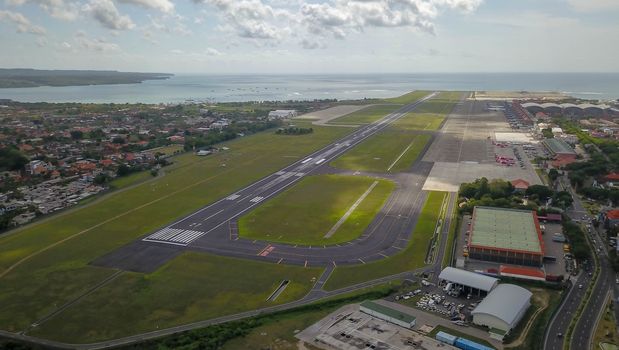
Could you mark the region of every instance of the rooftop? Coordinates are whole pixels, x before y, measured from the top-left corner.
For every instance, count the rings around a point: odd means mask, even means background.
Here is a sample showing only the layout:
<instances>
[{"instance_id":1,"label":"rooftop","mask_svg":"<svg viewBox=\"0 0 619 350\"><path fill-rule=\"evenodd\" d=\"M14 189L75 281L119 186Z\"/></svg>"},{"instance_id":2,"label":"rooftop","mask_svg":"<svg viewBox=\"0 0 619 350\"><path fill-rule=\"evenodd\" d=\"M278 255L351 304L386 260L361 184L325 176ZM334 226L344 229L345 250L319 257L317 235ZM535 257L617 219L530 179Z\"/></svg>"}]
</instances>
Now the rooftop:
<instances>
[{"instance_id":1,"label":"rooftop","mask_svg":"<svg viewBox=\"0 0 619 350\"><path fill-rule=\"evenodd\" d=\"M477 273L451 267L447 267L443 269L439 275L439 279L448 281L462 285L482 290L488 292L494 288L499 280L495 278Z\"/></svg>"},{"instance_id":2,"label":"rooftop","mask_svg":"<svg viewBox=\"0 0 619 350\"><path fill-rule=\"evenodd\" d=\"M619 209L613 209L615 210L611 210L606 213L607 218L613 220L619 219Z\"/></svg>"},{"instance_id":3,"label":"rooftop","mask_svg":"<svg viewBox=\"0 0 619 350\"><path fill-rule=\"evenodd\" d=\"M369 301L366 300L359 305L371 310L388 316L399 320L408 323L414 322L416 319L416 317L388 307L386 306Z\"/></svg>"},{"instance_id":4,"label":"rooftop","mask_svg":"<svg viewBox=\"0 0 619 350\"><path fill-rule=\"evenodd\" d=\"M554 138L550 138L552 139L545 139L543 142L544 144L552 153L557 154L571 154L575 155L576 153L566 142L560 139Z\"/></svg>"},{"instance_id":5,"label":"rooftop","mask_svg":"<svg viewBox=\"0 0 619 350\"><path fill-rule=\"evenodd\" d=\"M491 315L503 321L512 328L515 326L522 308L529 305L530 300L532 293L528 290L519 286L508 284L500 284L472 311L472 315L480 313Z\"/></svg>"},{"instance_id":6,"label":"rooftop","mask_svg":"<svg viewBox=\"0 0 619 350\"><path fill-rule=\"evenodd\" d=\"M472 246L503 249L534 253L543 254L543 249L541 241L541 233L536 215L532 211L485 207L475 207L474 212L469 245Z\"/></svg>"}]
</instances>

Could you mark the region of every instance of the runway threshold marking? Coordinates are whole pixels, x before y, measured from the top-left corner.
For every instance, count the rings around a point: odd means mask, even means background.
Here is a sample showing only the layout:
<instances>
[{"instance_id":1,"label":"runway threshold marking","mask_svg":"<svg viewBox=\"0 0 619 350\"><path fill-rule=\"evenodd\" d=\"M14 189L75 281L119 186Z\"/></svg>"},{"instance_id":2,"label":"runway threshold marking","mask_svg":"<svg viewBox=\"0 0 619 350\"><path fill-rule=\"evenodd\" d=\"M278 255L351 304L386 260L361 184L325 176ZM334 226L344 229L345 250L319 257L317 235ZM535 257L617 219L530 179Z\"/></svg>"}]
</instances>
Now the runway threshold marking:
<instances>
[{"instance_id":1,"label":"runway threshold marking","mask_svg":"<svg viewBox=\"0 0 619 350\"><path fill-rule=\"evenodd\" d=\"M280 258L277 263L278 264L280 264L283 260L283 258Z\"/></svg>"},{"instance_id":2,"label":"runway threshold marking","mask_svg":"<svg viewBox=\"0 0 619 350\"><path fill-rule=\"evenodd\" d=\"M304 266L306 268L307 268L308 262L306 259Z\"/></svg>"},{"instance_id":3,"label":"runway threshold marking","mask_svg":"<svg viewBox=\"0 0 619 350\"><path fill-rule=\"evenodd\" d=\"M333 266L336 267L337 267L337 266L335 262L336 261L332 261Z\"/></svg>"},{"instance_id":4,"label":"runway threshold marking","mask_svg":"<svg viewBox=\"0 0 619 350\"><path fill-rule=\"evenodd\" d=\"M388 256L382 253L380 253L378 254L385 258L388 258Z\"/></svg>"},{"instance_id":5,"label":"runway threshold marking","mask_svg":"<svg viewBox=\"0 0 619 350\"><path fill-rule=\"evenodd\" d=\"M361 263L366 264L365 261L360 258L358 258L358 259Z\"/></svg>"},{"instance_id":6,"label":"runway threshold marking","mask_svg":"<svg viewBox=\"0 0 619 350\"><path fill-rule=\"evenodd\" d=\"M395 248L399 250L400 250L404 249L396 246L393 246L391 247Z\"/></svg>"}]
</instances>

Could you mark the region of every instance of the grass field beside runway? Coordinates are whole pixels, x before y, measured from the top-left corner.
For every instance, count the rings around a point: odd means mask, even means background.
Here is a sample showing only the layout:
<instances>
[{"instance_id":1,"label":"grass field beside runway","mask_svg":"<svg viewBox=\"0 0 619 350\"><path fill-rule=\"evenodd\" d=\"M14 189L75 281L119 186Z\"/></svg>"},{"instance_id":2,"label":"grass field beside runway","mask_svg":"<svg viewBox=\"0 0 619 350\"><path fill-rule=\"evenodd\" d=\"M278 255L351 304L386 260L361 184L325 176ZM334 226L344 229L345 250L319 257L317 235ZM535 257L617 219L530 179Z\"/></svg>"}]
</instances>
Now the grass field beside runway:
<instances>
[{"instance_id":1,"label":"grass field beside runway","mask_svg":"<svg viewBox=\"0 0 619 350\"><path fill-rule=\"evenodd\" d=\"M92 260L124 245L135 239L226 195L279 169L318 148L350 132L350 128L338 128L313 126L315 133L293 137L282 137L270 131L234 140L225 144L231 150L206 157L197 157L192 154L184 154L174 158L175 164L166 168L166 175L116 194L112 194L100 201L91 205L25 228L20 231L0 237L0 276L11 266L17 266L0 279L0 329L18 331L113 273L113 270L94 268L87 265ZM181 291L186 286L180 278L176 284ZM14 265L26 257L25 263ZM222 289L228 283L222 280Z\"/></svg>"},{"instance_id":2,"label":"grass field beside runway","mask_svg":"<svg viewBox=\"0 0 619 350\"><path fill-rule=\"evenodd\" d=\"M335 168L359 171L379 172L384 173L391 167L390 172L395 172L405 170L412 165L431 138L430 135L404 132L389 129L372 136L338 158L329 164Z\"/></svg>"},{"instance_id":3,"label":"grass field beside runway","mask_svg":"<svg viewBox=\"0 0 619 350\"><path fill-rule=\"evenodd\" d=\"M376 104L378 105L373 105L352 113L340 117L328 122L328 124L332 125L336 125L340 124L344 125L359 124L369 124L378 120L395 111L403 106L402 104Z\"/></svg>"},{"instance_id":4,"label":"grass field beside runway","mask_svg":"<svg viewBox=\"0 0 619 350\"><path fill-rule=\"evenodd\" d=\"M384 102L400 104L409 104L415 102L431 93L431 91L421 90L416 90L397 97L383 99Z\"/></svg>"},{"instance_id":5,"label":"grass field beside runway","mask_svg":"<svg viewBox=\"0 0 619 350\"><path fill-rule=\"evenodd\" d=\"M406 130L413 131L419 130L423 131L426 130L433 131L438 130L442 123L445 118L445 116L441 114L408 112L404 117L392 123L392 127L402 130Z\"/></svg>"},{"instance_id":6,"label":"grass field beside runway","mask_svg":"<svg viewBox=\"0 0 619 350\"><path fill-rule=\"evenodd\" d=\"M446 92L441 92L435 97L426 101L400 119L393 123L393 127L404 130L438 130L446 116L450 113L456 103L459 101L462 94L461 92L445 91Z\"/></svg>"},{"instance_id":7,"label":"grass field beside runway","mask_svg":"<svg viewBox=\"0 0 619 350\"><path fill-rule=\"evenodd\" d=\"M428 245L433 235L436 224L439 218L441 206L447 194L446 192L430 192L421 212L417 224L414 229L410 240L405 250L391 257L378 261L361 265L337 267L325 284L324 289L329 290L334 290L366 281L423 267Z\"/></svg>"},{"instance_id":8,"label":"grass field beside runway","mask_svg":"<svg viewBox=\"0 0 619 350\"><path fill-rule=\"evenodd\" d=\"M239 235L244 238L306 245L328 245L350 241L360 236L382 207L395 186L393 182L366 177L331 175L320 175L305 178L284 192L265 202L239 220ZM378 183L330 238L324 238L325 234L338 222L355 202L367 191L374 181Z\"/></svg>"},{"instance_id":9,"label":"grass field beside runway","mask_svg":"<svg viewBox=\"0 0 619 350\"><path fill-rule=\"evenodd\" d=\"M322 272L322 268L302 268L187 252L176 258L154 273L146 275L126 272L108 284L43 324L30 334L36 336L66 342L92 342L111 339L240 312L300 299L310 291L312 278L318 278ZM267 298L279 285L284 278L291 282L274 302L266 302Z\"/></svg>"},{"instance_id":10,"label":"grass field beside runway","mask_svg":"<svg viewBox=\"0 0 619 350\"><path fill-rule=\"evenodd\" d=\"M442 115L446 115L452 110L454 106L460 99L462 92L454 91L443 91L433 98L426 101L415 109L413 113L423 114L425 113Z\"/></svg>"},{"instance_id":11,"label":"grass field beside runway","mask_svg":"<svg viewBox=\"0 0 619 350\"><path fill-rule=\"evenodd\" d=\"M429 91L420 90L408 93L398 97L376 100L373 105L335 119L329 122L328 124L343 124L347 125L356 124L369 124L376 121L408 104L412 103L430 94Z\"/></svg>"}]
</instances>

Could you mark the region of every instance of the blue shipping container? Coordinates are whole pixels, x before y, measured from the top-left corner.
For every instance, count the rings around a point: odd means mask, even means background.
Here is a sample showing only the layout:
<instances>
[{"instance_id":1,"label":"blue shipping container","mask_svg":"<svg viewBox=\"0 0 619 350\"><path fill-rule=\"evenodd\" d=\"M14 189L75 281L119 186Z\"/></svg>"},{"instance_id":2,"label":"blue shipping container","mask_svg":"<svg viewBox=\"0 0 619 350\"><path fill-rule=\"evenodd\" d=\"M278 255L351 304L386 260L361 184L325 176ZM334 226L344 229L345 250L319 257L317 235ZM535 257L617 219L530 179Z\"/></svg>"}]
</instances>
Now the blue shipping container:
<instances>
[{"instance_id":1,"label":"blue shipping container","mask_svg":"<svg viewBox=\"0 0 619 350\"><path fill-rule=\"evenodd\" d=\"M467 339L463 338L457 338L454 344L457 348L464 350L494 350L491 348L483 345Z\"/></svg>"},{"instance_id":2,"label":"blue shipping container","mask_svg":"<svg viewBox=\"0 0 619 350\"><path fill-rule=\"evenodd\" d=\"M450 345L453 345L457 338L457 337L447 333L440 331L435 335L436 340L446 343Z\"/></svg>"}]
</instances>

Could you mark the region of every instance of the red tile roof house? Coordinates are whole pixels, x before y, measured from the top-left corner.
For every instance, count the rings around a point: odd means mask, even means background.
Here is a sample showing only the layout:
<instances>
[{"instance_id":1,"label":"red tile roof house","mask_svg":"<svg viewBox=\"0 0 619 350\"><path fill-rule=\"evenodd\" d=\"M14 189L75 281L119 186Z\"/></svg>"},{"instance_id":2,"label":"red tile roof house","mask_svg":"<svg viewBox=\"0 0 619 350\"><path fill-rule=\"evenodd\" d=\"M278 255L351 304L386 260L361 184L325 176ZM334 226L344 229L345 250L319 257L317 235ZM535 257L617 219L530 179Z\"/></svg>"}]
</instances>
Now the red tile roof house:
<instances>
[{"instance_id":1,"label":"red tile roof house","mask_svg":"<svg viewBox=\"0 0 619 350\"><path fill-rule=\"evenodd\" d=\"M602 177L600 183L604 183L609 187L619 187L619 173L615 172Z\"/></svg>"},{"instance_id":2,"label":"red tile roof house","mask_svg":"<svg viewBox=\"0 0 619 350\"><path fill-rule=\"evenodd\" d=\"M527 190L530 185L529 182L526 181L522 179L518 179L511 181L512 186L514 186L515 190L521 192L523 192Z\"/></svg>"},{"instance_id":3,"label":"red tile roof house","mask_svg":"<svg viewBox=\"0 0 619 350\"><path fill-rule=\"evenodd\" d=\"M605 221L608 226L611 227L619 226L619 209L612 209L614 210L610 210L604 214Z\"/></svg>"}]
</instances>

